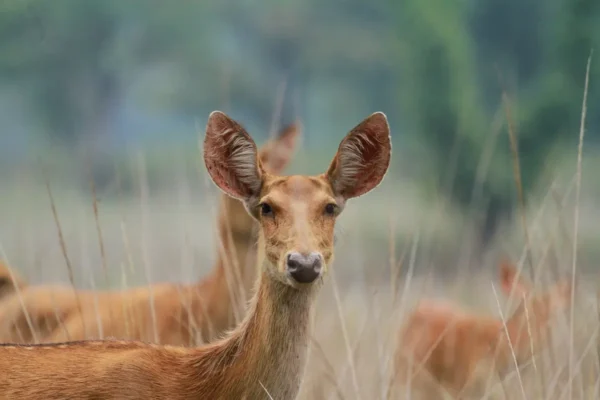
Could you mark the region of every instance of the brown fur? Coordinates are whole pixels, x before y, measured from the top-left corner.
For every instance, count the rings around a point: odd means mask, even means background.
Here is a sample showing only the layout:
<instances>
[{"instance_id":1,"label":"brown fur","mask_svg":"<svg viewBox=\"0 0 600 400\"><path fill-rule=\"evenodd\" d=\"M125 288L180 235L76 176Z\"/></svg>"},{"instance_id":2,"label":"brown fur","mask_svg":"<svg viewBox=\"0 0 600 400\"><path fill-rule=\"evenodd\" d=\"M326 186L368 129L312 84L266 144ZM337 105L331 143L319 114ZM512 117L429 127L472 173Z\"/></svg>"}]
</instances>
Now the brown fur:
<instances>
[{"instance_id":1,"label":"brown fur","mask_svg":"<svg viewBox=\"0 0 600 400\"><path fill-rule=\"evenodd\" d=\"M542 295L523 300L511 317L507 318L504 326L502 319L469 314L450 304L429 300L422 301L408 319L403 328L395 358L396 366L396 382L405 385L409 384L418 390L435 391L442 389L456 397L466 393L481 391L483 381L491 376L503 376L514 364L513 351L519 366L528 361L532 355L532 344L537 352L547 343L550 321L554 313L562 310L569 304L571 290L570 283L562 282L557 284ZM530 294L531 286L522 279L517 279L517 270L507 262L501 264L501 286L504 293L509 294L514 290L514 294L521 299Z\"/></svg>"},{"instance_id":2,"label":"brown fur","mask_svg":"<svg viewBox=\"0 0 600 400\"><path fill-rule=\"evenodd\" d=\"M242 316L256 277L255 266L256 223L247 213L241 201L221 193L218 218L218 230L220 247L213 272L196 284L158 284L121 291L74 291L71 287L33 286L22 292L20 298L14 296L0 307L0 342L29 343L45 343L108 337L147 341L176 345L191 345L211 340L236 325L235 312ZM266 143L259 153L259 158L270 172L281 172L290 161L301 127L296 123L288 126L275 138ZM151 301L153 297L155 325L152 314Z\"/></svg>"},{"instance_id":3,"label":"brown fur","mask_svg":"<svg viewBox=\"0 0 600 400\"><path fill-rule=\"evenodd\" d=\"M259 223L259 253L260 277L248 312L243 322L224 339L199 348L162 346L135 342L93 341L41 346L0 346L0 397L39 399L137 399L158 398L183 399L295 399L303 374L309 342L313 306L323 278L333 257L333 236L335 220L347 200L374 189L382 180L390 162L391 144L386 117L380 113L372 114L345 137L327 173L315 177L301 176L281 177L267 173L257 157L255 144L242 127L221 112L213 112L209 118L204 146L205 163L214 182L227 194L243 200L249 212ZM309 251L321 253L324 262L318 278L309 283L295 282L285 266L286 255L291 251ZM335 213L327 212L326 202L336 204ZM264 203L272 205L273 213L265 212Z\"/></svg>"},{"instance_id":4,"label":"brown fur","mask_svg":"<svg viewBox=\"0 0 600 400\"><path fill-rule=\"evenodd\" d=\"M23 290L28 284L15 272L10 270L7 264L0 259L0 300L4 299L15 293L17 288Z\"/></svg>"}]
</instances>

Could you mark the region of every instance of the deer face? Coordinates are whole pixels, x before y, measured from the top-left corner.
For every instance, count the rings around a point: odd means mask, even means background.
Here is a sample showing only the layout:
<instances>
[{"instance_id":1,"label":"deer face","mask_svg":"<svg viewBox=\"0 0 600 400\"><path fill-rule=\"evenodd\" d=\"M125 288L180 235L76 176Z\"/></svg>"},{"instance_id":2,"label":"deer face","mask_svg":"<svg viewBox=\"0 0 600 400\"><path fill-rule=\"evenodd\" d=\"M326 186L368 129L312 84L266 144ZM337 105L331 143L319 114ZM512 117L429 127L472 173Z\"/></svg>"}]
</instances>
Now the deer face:
<instances>
[{"instance_id":1,"label":"deer face","mask_svg":"<svg viewBox=\"0 0 600 400\"><path fill-rule=\"evenodd\" d=\"M267 170L257 153L255 143L242 127L223 113L215 111L209 117L204 145L204 158L209 174L217 186L227 194L242 201L250 215L259 222L266 271L276 279L295 288L301 288L317 281L324 275L333 258L334 229L337 216L341 213L348 199L367 193L379 184L387 171L391 156L391 143L388 123L384 113L373 114L356 126L342 141L327 171L317 176L280 176Z\"/></svg>"}]
</instances>

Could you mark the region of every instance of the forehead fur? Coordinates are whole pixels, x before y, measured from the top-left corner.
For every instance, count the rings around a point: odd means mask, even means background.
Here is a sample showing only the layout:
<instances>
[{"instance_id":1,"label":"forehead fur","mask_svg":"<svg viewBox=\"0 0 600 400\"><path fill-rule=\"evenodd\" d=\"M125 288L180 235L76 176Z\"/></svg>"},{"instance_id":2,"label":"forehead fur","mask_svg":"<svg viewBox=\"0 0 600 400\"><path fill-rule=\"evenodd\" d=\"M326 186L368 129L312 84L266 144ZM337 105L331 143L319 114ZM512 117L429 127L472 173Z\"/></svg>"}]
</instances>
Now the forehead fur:
<instances>
[{"instance_id":1,"label":"forehead fur","mask_svg":"<svg viewBox=\"0 0 600 400\"><path fill-rule=\"evenodd\" d=\"M334 197L334 193L330 185L324 176L309 176L293 175L295 176L278 177L272 176L265 179L262 190L261 197L267 196L273 201L296 200L309 200L314 201L320 198L325 199L330 199Z\"/></svg>"}]
</instances>

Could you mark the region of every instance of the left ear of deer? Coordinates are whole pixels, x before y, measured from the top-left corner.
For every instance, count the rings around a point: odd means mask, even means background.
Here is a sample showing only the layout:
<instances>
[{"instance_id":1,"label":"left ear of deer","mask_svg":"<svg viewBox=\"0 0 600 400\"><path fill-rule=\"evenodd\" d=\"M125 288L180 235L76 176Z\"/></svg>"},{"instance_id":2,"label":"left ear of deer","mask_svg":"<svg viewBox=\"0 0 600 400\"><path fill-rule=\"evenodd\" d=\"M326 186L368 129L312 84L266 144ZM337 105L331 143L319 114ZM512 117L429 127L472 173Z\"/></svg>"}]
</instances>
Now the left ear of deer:
<instances>
[{"instance_id":1,"label":"left ear of deer","mask_svg":"<svg viewBox=\"0 0 600 400\"><path fill-rule=\"evenodd\" d=\"M214 111L209 115L204 142L204 158L206 167L212 179L226 194L243 201L248 202L259 194L262 184L262 178L263 170L258 158L256 144L243 127L220 111Z\"/></svg>"},{"instance_id":2,"label":"left ear of deer","mask_svg":"<svg viewBox=\"0 0 600 400\"><path fill-rule=\"evenodd\" d=\"M13 270L9 269L11 268L0 259L0 296L7 296L15 291L17 287L22 289L26 286L26 282Z\"/></svg>"},{"instance_id":3,"label":"left ear of deer","mask_svg":"<svg viewBox=\"0 0 600 400\"><path fill-rule=\"evenodd\" d=\"M500 262L500 273L501 287L506 296L511 296L514 290L514 296L520 299L529 293L532 289L530 285L509 260L505 259Z\"/></svg>"},{"instance_id":4,"label":"left ear of deer","mask_svg":"<svg viewBox=\"0 0 600 400\"><path fill-rule=\"evenodd\" d=\"M360 196L368 192L380 184L389 166L391 157L391 143L389 126L385 114L378 112L368 117L355 127L341 142L336 155L330 165L326 174L336 194L346 199Z\"/></svg>"}]
</instances>

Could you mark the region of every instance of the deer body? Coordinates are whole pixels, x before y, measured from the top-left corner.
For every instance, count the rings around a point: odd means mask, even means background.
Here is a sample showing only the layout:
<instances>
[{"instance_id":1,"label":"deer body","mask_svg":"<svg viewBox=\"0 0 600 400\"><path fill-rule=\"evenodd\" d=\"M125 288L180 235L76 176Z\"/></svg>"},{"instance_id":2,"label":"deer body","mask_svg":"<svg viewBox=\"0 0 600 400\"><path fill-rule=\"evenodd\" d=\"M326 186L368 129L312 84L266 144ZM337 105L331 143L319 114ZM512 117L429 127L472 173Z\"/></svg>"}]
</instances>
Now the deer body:
<instances>
[{"instance_id":1,"label":"deer body","mask_svg":"<svg viewBox=\"0 0 600 400\"><path fill-rule=\"evenodd\" d=\"M47 336L43 336L43 341L48 343L106 337L121 338L176 345L189 345L210 341L235 324L233 309L236 303L231 298L227 281L223 271L219 269L214 273L197 284L183 285L165 283L123 292L101 295L86 293L83 298L85 307L81 313L76 307L77 298L70 303L71 311L60 323L50 309L49 320L55 320L51 330L46 330ZM99 307L94 306L97 301Z\"/></svg>"},{"instance_id":2,"label":"deer body","mask_svg":"<svg viewBox=\"0 0 600 400\"><path fill-rule=\"evenodd\" d=\"M268 398L266 390L274 398L293 399L299 389L300 381L306 362L306 353L309 343L311 297L310 292L300 296L282 283L263 278L256 300L252 305L247 320L227 339L199 349L155 345L139 342L115 341L88 341L45 345L0 347L2 354L0 361L0 391L6 398L57 399L71 398L132 399L166 398L173 399L251 399ZM61 381L56 375L57 367L64 376ZM39 365L45 365L41 371Z\"/></svg>"},{"instance_id":3,"label":"deer body","mask_svg":"<svg viewBox=\"0 0 600 400\"><path fill-rule=\"evenodd\" d=\"M223 339L198 348L163 346L140 342L100 341L75 342L41 346L0 345L0 396L33 399L138 399L157 398L180 399L293 399L297 396L305 367L315 300L333 258L334 222L348 199L367 193L381 182L388 168L391 156L391 144L387 120L383 114L375 113L355 127L342 141L326 173L315 176L277 176L266 171L257 155L255 144L242 127L223 113L213 112L209 118L204 145L204 160L212 180L225 193L243 201L248 212L259 223L259 242L260 278L245 319Z\"/></svg>"},{"instance_id":4,"label":"deer body","mask_svg":"<svg viewBox=\"0 0 600 400\"><path fill-rule=\"evenodd\" d=\"M18 296L13 292L0 305L0 342L31 344L36 342L47 343L110 337L124 339L148 341L174 345L190 345L211 341L236 324L236 315L243 315L256 278L256 224L239 200L222 193L220 197L217 221L220 246L212 273L207 277L194 284L180 284L164 283L118 291L74 291L71 287L51 286L29 286ZM292 156L300 130L299 124L290 124L277 137L268 141L258 153L267 171L280 172L287 166ZM0 278L4 275L0 269Z\"/></svg>"},{"instance_id":5,"label":"deer body","mask_svg":"<svg viewBox=\"0 0 600 400\"><path fill-rule=\"evenodd\" d=\"M75 291L69 287L30 286L18 296L14 294L0 305L0 341L19 343L35 343L35 339L45 343L94 338L111 337L147 341L158 341L163 344L186 345L194 344L197 339L207 342L235 324L233 308L236 304L230 293L225 262L221 256L213 273L198 283L190 284L162 283L120 291ZM246 242L237 241L234 256L243 254L246 258L249 251L253 251L254 244L249 233ZM243 283L249 293L252 287L250 280L255 274L243 263ZM150 298L154 299L154 318L152 312ZM34 332L29 328L28 316ZM155 336L154 319L156 323L157 336ZM28 312L23 310L23 304Z\"/></svg>"},{"instance_id":6,"label":"deer body","mask_svg":"<svg viewBox=\"0 0 600 400\"><path fill-rule=\"evenodd\" d=\"M494 356L494 350L503 333L502 321L487 317L467 314L458 309L449 310L446 304L431 303L420 304L406 322L405 328L400 337L401 347L396 356L398 379L405 382L410 379L416 382L413 386L418 387L430 379L454 395L458 395L473 377L481 361ZM496 365L497 370L504 370L508 365L510 348L500 348L499 361ZM408 362L408 365L401 365Z\"/></svg>"},{"instance_id":7,"label":"deer body","mask_svg":"<svg viewBox=\"0 0 600 400\"><path fill-rule=\"evenodd\" d=\"M428 300L422 301L408 318L403 327L395 357L396 365L396 380L406 384L411 380L411 386L427 391L438 391L437 387L432 387L431 382L456 397L464 393L482 392L483 381L491 376L504 376L517 361L518 367L530 359L534 352L539 350L547 342L549 322L554 313L565 308L570 299L570 285L561 282L542 295L521 302L519 307L507 320L467 313L457 307L446 303ZM514 290L520 296L530 295L531 289L524 280L516 280L516 270L505 262L502 266L502 289L508 295Z\"/></svg>"}]
</instances>

